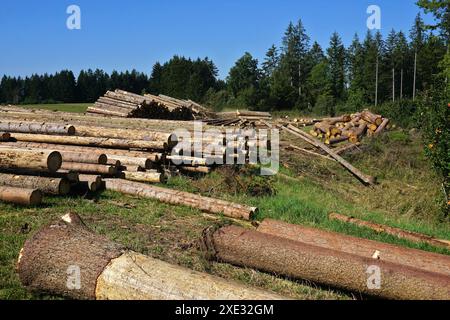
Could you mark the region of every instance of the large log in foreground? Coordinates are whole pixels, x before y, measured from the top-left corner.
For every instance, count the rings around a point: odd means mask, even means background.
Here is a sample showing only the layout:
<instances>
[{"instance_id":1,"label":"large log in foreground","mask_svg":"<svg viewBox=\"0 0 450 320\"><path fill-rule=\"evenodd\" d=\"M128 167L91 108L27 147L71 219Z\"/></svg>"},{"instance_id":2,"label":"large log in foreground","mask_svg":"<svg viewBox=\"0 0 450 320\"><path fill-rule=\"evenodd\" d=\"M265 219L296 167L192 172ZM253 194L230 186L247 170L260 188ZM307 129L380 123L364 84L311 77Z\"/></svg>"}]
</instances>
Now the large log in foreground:
<instances>
[{"instance_id":1,"label":"large log in foreground","mask_svg":"<svg viewBox=\"0 0 450 320\"><path fill-rule=\"evenodd\" d=\"M62 161L62 157L60 153L55 151L45 150L44 151L32 150L5 148L0 148L0 168L11 169L15 168L20 169L28 169L47 170L51 172L55 172L61 168Z\"/></svg>"},{"instance_id":2,"label":"large log in foreground","mask_svg":"<svg viewBox=\"0 0 450 320\"><path fill-rule=\"evenodd\" d=\"M264 271L298 279L302 279L355 292L391 299L419 299L446 300L450 299L450 277L441 274L429 272L392 263L333 250L234 226L229 226L218 229L210 228L204 231L204 244L209 255L221 261L240 266L258 269Z\"/></svg>"},{"instance_id":3,"label":"large log in foreground","mask_svg":"<svg viewBox=\"0 0 450 320\"><path fill-rule=\"evenodd\" d=\"M133 182L120 179L104 179L107 189L131 195L158 200L165 203L189 206L207 212L217 214L222 214L229 217L239 219L250 220L257 210L257 207L251 207L222 200L198 195L191 193L163 188L137 182Z\"/></svg>"},{"instance_id":4,"label":"large log in foreground","mask_svg":"<svg viewBox=\"0 0 450 320\"><path fill-rule=\"evenodd\" d=\"M329 219L354 224L359 226L368 228L380 233L384 233L392 235L397 237L402 238L415 242L422 242L427 243L431 245L445 248L450 249L450 240L438 239L427 235L405 230L398 228L388 226L366 221L352 217L334 213L329 214Z\"/></svg>"},{"instance_id":5,"label":"large log in foreground","mask_svg":"<svg viewBox=\"0 0 450 320\"><path fill-rule=\"evenodd\" d=\"M18 271L21 282L30 290L64 296L75 299L136 300L178 300L183 299L192 300L196 299L225 300L265 300L284 299L281 296L261 290L250 288L234 282L166 263L128 250L123 246L110 241L106 237L95 234L85 226L77 214L67 214L60 220L41 229L34 236L27 240L19 256L18 263Z\"/></svg>"},{"instance_id":6,"label":"large log in foreground","mask_svg":"<svg viewBox=\"0 0 450 320\"><path fill-rule=\"evenodd\" d=\"M68 179L62 178L55 178L32 176L10 174L6 174L0 173L0 185L4 186L8 186L20 188L37 189L41 191L46 194L59 195L67 195L70 191L70 183Z\"/></svg>"},{"instance_id":7,"label":"large log in foreground","mask_svg":"<svg viewBox=\"0 0 450 320\"><path fill-rule=\"evenodd\" d=\"M258 226L257 231L268 234L321 247L335 250L357 255L368 258L372 258L416 268L417 268L450 276L450 256L402 247L386 243L359 238L315 228L291 224L276 220L266 219Z\"/></svg>"},{"instance_id":8,"label":"large log in foreground","mask_svg":"<svg viewBox=\"0 0 450 320\"><path fill-rule=\"evenodd\" d=\"M21 205L28 206L32 206L39 205L42 201L42 194L39 190L35 189L19 188L7 186L0 186L0 201Z\"/></svg>"}]
</instances>

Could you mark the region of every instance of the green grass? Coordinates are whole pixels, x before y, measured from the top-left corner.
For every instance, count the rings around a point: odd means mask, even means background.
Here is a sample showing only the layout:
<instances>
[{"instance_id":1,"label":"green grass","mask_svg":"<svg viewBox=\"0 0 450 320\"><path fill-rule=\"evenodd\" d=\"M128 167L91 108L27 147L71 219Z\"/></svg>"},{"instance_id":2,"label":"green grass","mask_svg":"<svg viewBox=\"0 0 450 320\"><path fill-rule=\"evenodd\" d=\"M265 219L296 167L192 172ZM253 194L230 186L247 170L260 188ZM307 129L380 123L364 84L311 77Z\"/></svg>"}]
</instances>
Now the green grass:
<instances>
[{"instance_id":1,"label":"green grass","mask_svg":"<svg viewBox=\"0 0 450 320\"><path fill-rule=\"evenodd\" d=\"M43 104L25 105L21 105L21 107L33 109L41 109L55 111L71 112L78 113L84 113L87 109L87 108L93 104L89 103L74 103L72 104Z\"/></svg>"},{"instance_id":2,"label":"green grass","mask_svg":"<svg viewBox=\"0 0 450 320\"><path fill-rule=\"evenodd\" d=\"M363 152L345 156L351 163L364 172L377 177L380 183L372 188L365 187L344 169L336 163L295 152L282 151L281 173L274 177L260 177L255 175L254 169L222 168L205 177L197 178L182 177L170 179L167 187L258 206L259 212L255 219L260 220L268 217L361 237L444 254L450 254L449 250L411 242L363 228L327 219L330 212L336 212L445 239L450 239L450 218L444 215L441 206L444 200L439 178L433 171L423 153L420 136L398 129L376 139L363 141L366 147ZM60 198L52 197L45 198L45 204L36 208L24 208L0 203L0 299L53 299L58 297L40 296L29 293L22 287L14 268L20 248L30 235L44 225L70 211L79 213L90 228L114 241L125 244L133 250L185 267L212 274L300 299L352 299L348 294L322 287L318 287L249 269L239 268L226 264L207 261L199 250L197 244L203 229L213 224L226 222L225 218L206 215L195 209L179 206L173 206L146 199L139 199L110 192L105 192L92 199L73 197ZM275 191L273 195L253 195L260 186L270 187L266 191ZM291 143L304 147L300 142L294 139Z\"/></svg>"}]
</instances>

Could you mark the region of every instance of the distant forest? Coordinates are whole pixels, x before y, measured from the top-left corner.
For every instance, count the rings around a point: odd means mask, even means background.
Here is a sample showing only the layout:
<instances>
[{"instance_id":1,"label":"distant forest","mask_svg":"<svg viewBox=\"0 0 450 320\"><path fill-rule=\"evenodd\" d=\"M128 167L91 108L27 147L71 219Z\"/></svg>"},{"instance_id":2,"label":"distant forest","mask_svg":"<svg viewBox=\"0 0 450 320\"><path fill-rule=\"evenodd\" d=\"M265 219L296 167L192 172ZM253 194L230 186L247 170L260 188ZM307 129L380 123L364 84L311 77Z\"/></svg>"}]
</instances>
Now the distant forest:
<instances>
[{"instance_id":1,"label":"distant forest","mask_svg":"<svg viewBox=\"0 0 450 320\"><path fill-rule=\"evenodd\" d=\"M108 90L119 88L136 93L164 94L179 98L187 98L209 105L217 111L225 107L248 108L255 110L296 110L318 114L333 114L337 112L356 110L366 106L411 99L433 87L436 75L440 72L439 64L446 54L448 39L441 33L426 27L419 13L408 34L392 30L385 40L379 32L368 32L362 40L356 34L348 49L344 46L338 33L332 34L328 48L324 49L316 42L311 41L301 21L289 24L279 46L272 45L261 63L247 52L232 67L225 81L217 79L218 69L209 58L193 60L178 56L163 64L156 63L150 75L134 70L130 72L113 72L109 74L101 70L82 70L76 78L72 71L64 70L55 74L34 75L24 78L3 76L0 86L0 103L19 104L93 102Z\"/></svg>"}]
</instances>

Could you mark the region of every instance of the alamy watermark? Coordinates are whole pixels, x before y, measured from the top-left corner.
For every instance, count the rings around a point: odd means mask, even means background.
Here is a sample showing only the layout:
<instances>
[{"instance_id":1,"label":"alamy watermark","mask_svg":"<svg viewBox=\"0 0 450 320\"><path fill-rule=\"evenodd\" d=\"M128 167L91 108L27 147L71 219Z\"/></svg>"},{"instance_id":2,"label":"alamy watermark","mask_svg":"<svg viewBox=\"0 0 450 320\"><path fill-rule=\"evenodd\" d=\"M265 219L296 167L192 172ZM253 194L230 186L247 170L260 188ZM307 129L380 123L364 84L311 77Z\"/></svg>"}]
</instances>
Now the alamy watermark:
<instances>
[{"instance_id":1,"label":"alamy watermark","mask_svg":"<svg viewBox=\"0 0 450 320\"><path fill-rule=\"evenodd\" d=\"M244 165L246 164L261 165L260 174L266 176L274 175L278 173L279 169L279 129L227 129L224 132L217 129L212 129L204 130L202 122L196 121L194 124L194 129L193 133L186 129L177 129L172 136L175 140L176 144L172 149L171 156L171 162L178 166L183 165L191 165L194 161L198 165Z\"/></svg>"},{"instance_id":2,"label":"alamy watermark","mask_svg":"<svg viewBox=\"0 0 450 320\"><path fill-rule=\"evenodd\" d=\"M367 14L371 15L367 18L367 28L370 30L380 30L381 28L381 8L377 5L369 5L367 9Z\"/></svg>"},{"instance_id":3,"label":"alamy watermark","mask_svg":"<svg viewBox=\"0 0 450 320\"><path fill-rule=\"evenodd\" d=\"M66 25L69 30L80 30L81 28L81 10L79 6L75 5L71 5L67 7L66 12L69 16L66 21Z\"/></svg>"}]
</instances>

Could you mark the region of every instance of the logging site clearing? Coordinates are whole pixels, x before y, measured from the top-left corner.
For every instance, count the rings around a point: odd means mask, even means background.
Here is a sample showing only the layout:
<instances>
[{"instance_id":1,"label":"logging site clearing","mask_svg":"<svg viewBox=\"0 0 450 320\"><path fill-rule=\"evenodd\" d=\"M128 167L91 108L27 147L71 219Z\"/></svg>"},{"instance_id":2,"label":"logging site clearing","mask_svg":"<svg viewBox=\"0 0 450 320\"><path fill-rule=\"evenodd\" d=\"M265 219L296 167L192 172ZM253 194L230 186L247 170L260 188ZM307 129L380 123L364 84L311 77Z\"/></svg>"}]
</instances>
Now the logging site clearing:
<instances>
[{"instance_id":1,"label":"logging site clearing","mask_svg":"<svg viewBox=\"0 0 450 320\"><path fill-rule=\"evenodd\" d=\"M109 91L93 105L0 106L0 299L319 299L450 299L450 223L442 208L447 199L439 178L424 155L419 130L402 128L388 119L366 110L357 113L317 119L296 114L283 115L243 110L215 113L193 101L176 99L166 96L139 95L120 90ZM219 130L219 138L203 135L200 142L218 146L214 154L202 157L194 150L187 155L174 141L173 131L182 127L191 132L200 122L205 133L210 129ZM261 151L273 155L279 149L279 167L274 175L262 175ZM83 275L73 290L68 284L67 275L73 266ZM384 286L371 289L368 278L378 267ZM176 293L163 289L168 282L176 288ZM180 140L190 147L199 141ZM256 162L252 162L252 152L257 152ZM223 135L226 129L234 130L232 134ZM267 137L255 132L269 132Z\"/></svg>"}]
</instances>

